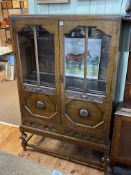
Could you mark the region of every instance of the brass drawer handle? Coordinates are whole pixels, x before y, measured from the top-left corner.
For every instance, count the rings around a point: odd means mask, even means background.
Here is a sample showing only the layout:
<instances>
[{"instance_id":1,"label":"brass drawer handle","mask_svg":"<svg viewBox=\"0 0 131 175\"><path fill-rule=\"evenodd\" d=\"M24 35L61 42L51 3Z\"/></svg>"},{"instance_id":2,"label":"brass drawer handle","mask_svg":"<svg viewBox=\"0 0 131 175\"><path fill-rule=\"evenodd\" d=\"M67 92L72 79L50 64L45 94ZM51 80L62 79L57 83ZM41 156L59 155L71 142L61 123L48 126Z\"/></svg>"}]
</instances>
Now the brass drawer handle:
<instances>
[{"instance_id":1,"label":"brass drawer handle","mask_svg":"<svg viewBox=\"0 0 131 175\"><path fill-rule=\"evenodd\" d=\"M42 109L45 107L45 103L41 101L37 101L37 105L36 103L37 107L37 108Z\"/></svg>"},{"instance_id":2,"label":"brass drawer handle","mask_svg":"<svg viewBox=\"0 0 131 175\"><path fill-rule=\"evenodd\" d=\"M80 112L80 116L83 117L87 117L89 113L88 110L84 109L81 109Z\"/></svg>"}]
</instances>

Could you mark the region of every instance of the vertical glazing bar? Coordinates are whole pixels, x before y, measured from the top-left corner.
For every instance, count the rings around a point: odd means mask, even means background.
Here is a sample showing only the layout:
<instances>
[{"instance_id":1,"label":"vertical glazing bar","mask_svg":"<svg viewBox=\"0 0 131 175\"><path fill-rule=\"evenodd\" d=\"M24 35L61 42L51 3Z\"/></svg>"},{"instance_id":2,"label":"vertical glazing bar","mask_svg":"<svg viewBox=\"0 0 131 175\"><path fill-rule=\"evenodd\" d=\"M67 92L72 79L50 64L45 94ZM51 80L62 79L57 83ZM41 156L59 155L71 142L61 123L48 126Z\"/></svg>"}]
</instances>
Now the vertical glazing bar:
<instances>
[{"instance_id":1,"label":"vertical glazing bar","mask_svg":"<svg viewBox=\"0 0 131 175\"><path fill-rule=\"evenodd\" d=\"M38 48L37 39L36 28L37 27L33 26L33 31L34 39L35 53L36 66L37 74L37 83L38 87L40 84L40 74L39 67L38 54Z\"/></svg>"},{"instance_id":2,"label":"vertical glazing bar","mask_svg":"<svg viewBox=\"0 0 131 175\"><path fill-rule=\"evenodd\" d=\"M86 80L87 72L87 67L88 53L88 29L86 26L85 31L85 51L84 64L84 93L86 93L87 84Z\"/></svg>"}]
</instances>

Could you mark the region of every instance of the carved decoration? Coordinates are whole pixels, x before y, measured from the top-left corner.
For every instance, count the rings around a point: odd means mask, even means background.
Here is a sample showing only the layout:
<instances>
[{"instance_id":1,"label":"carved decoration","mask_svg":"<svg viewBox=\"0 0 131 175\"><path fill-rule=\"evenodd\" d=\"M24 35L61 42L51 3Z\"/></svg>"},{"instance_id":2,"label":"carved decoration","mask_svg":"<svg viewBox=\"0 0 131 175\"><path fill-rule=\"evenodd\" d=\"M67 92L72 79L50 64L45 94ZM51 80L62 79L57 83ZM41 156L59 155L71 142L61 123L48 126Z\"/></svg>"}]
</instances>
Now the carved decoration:
<instances>
[{"instance_id":1,"label":"carved decoration","mask_svg":"<svg viewBox=\"0 0 131 175\"><path fill-rule=\"evenodd\" d=\"M33 116L47 119L51 119L52 117L56 116L57 112L54 113L48 117L47 116L39 115L35 113L33 113L25 104L24 107L27 111L27 112Z\"/></svg>"},{"instance_id":2,"label":"carved decoration","mask_svg":"<svg viewBox=\"0 0 131 175\"><path fill-rule=\"evenodd\" d=\"M86 94L86 96L83 96L83 94L77 92L71 91L65 91L65 94L67 98L78 99L78 100L82 100L90 102L103 103L104 99L105 96L99 96L101 95L97 96L99 95Z\"/></svg>"},{"instance_id":3,"label":"carved decoration","mask_svg":"<svg viewBox=\"0 0 131 175\"><path fill-rule=\"evenodd\" d=\"M24 90L26 90L30 92L42 93L43 94L51 95L55 96L56 94L56 90L53 88L41 87L29 85L23 85Z\"/></svg>"},{"instance_id":4,"label":"carved decoration","mask_svg":"<svg viewBox=\"0 0 131 175\"><path fill-rule=\"evenodd\" d=\"M49 125L44 123L44 124L40 122L32 121L25 121L24 125L26 125L34 128L38 128L39 129L49 131L47 130L54 132L58 132L57 128L53 126L49 126Z\"/></svg>"},{"instance_id":5,"label":"carved decoration","mask_svg":"<svg viewBox=\"0 0 131 175\"><path fill-rule=\"evenodd\" d=\"M86 133L84 133L80 131L68 128L66 129L65 130L64 134L72 137L75 137L86 140L93 142L97 142L102 144L103 142L104 144L104 135L98 136L92 134Z\"/></svg>"}]
</instances>

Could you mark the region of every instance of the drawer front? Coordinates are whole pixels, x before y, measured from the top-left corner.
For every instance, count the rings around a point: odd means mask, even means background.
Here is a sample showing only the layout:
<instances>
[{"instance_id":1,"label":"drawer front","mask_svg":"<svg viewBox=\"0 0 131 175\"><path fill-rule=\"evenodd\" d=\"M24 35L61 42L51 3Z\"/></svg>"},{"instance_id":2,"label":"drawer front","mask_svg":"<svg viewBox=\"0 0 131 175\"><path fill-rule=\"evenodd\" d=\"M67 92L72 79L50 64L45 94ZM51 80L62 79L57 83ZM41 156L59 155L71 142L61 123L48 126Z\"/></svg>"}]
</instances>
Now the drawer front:
<instances>
[{"instance_id":1,"label":"drawer front","mask_svg":"<svg viewBox=\"0 0 131 175\"><path fill-rule=\"evenodd\" d=\"M22 123L23 125L31 127L32 129L35 128L33 129L38 129L42 131L48 131L53 133L57 133L63 135L78 139L82 139L83 140L92 142L100 144L104 144L105 138L105 134L101 132L92 132L80 130L79 128L74 128L68 127L64 125L57 124L50 122L40 120L31 118L32 117L25 117L24 119L23 117Z\"/></svg>"},{"instance_id":2,"label":"drawer front","mask_svg":"<svg viewBox=\"0 0 131 175\"><path fill-rule=\"evenodd\" d=\"M80 127L89 129L94 128L96 128L100 126L104 123L104 118L105 112L104 114L104 109L103 105L97 103L93 103L82 101L74 100L72 99L68 100L70 99L66 100L65 108L65 112L62 118L63 124L66 122L67 123L71 125L77 126Z\"/></svg>"},{"instance_id":3,"label":"drawer front","mask_svg":"<svg viewBox=\"0 0 131 175\"><path fill-rule=\"evenodd\" d=\"M32 128L32 129L35 128L33 129L38 129L42 131L47 131L55 133L59 133L61 129L59 128L57 124L53 124L51 121L51 123L47 121L39 120L41 119L35 119L30 117L26 117L22 119L22 125L28 126Z\"/></svg>"},{"instance_id":4,"label":"drawer front","mask_svg":"<svg viewBox=\"0 0 131 175\"><path fill-rule=\"evenodd\" d=\"M56 96L47 95L35 93L26 92L24 96L24 107L23 111L24 115L25 115L37 118L41 118L47 120L54 120L58 122L60 121L59 108L57 108L57 101Z\"/></svg>"}]
</instances>

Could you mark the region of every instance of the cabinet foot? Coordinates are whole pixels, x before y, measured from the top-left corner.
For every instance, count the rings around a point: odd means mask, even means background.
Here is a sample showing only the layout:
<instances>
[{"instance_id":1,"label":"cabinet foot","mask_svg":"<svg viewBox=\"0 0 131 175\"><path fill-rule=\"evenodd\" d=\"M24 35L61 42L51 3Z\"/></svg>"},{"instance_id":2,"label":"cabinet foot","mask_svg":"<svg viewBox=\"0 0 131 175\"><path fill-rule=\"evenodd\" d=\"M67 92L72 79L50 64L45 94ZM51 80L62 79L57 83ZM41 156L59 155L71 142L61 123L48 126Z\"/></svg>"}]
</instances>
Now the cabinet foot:
<instances>
[{"instance_id":1,"label":"cabinet foot","mask_svg":"<svg viewBox=\"0 0 131 175\"><path fill-rule=\"evenodd\" d=\"M102 158L104 169L104 175L108 175L109 170L109 166L110 160L109 155L106 155L103 157Z\"/></svg>"},{"instance_id":2,"label":"cabinet foot","mask_svg":"<svg viewBox=\"0 0 131 175\"><path fill-rule=\"evenodd\" d=\"M27 141L26 137L27 139L27 134L25 132L21 132L21 136L20 137L22 141L21 140L21 144L22 146L24 151L26 151Z\"/></svg>"}]
</instances>

